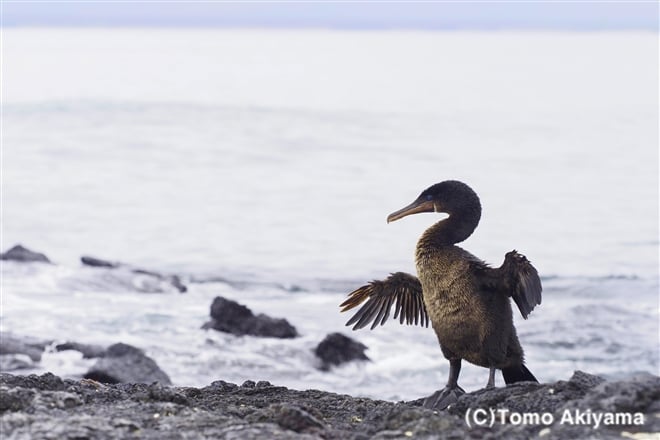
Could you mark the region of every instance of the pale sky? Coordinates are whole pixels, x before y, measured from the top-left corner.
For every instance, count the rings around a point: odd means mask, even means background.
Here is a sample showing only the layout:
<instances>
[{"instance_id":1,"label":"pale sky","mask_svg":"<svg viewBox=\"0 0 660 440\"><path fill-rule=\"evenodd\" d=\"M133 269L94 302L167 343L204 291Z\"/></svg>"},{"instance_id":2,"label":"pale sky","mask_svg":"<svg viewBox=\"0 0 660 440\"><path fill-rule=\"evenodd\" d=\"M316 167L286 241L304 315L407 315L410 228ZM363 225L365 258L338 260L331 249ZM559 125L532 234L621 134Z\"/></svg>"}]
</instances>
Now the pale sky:
<instances>
[{"instance_id":1,"label":"pale sky","mask_svg":"<svg viewBox=\"0 0 660 440\"><path fill-rule=\"evenodd\" d=\"M3 0L3 26L165 26L188 27L299 27L367 29L539 29L600 30L625 29L658 30L658 1L543 1L405 2L346 1L324 2L220 2L92 1L57 1Z\"/></svg>"}]
</instances>

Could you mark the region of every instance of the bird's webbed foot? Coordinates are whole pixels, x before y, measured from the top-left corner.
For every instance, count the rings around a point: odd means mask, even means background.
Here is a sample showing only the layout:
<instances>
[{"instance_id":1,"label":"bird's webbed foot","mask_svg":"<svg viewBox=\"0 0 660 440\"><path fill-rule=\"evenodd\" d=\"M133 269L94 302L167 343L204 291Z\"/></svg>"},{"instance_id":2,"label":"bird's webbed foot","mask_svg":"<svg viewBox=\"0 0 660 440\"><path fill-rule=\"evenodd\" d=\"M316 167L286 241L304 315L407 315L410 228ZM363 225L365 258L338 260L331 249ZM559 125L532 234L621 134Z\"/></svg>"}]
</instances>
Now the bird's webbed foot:
<instances>
[{"instance_id":1,"label":"bird's webbed foot","mask_svg":"<svg viewBox=\"0 0 660 440\"><path fill-rule=\"evenodd\" d=\"M450 405L456 402L461 395L465 394L465 391L457 385L452 387L448 386L441 390L440 389L424 400L423 405L425 408L439 410L444 410Z\"/></svg>"}]
</instances>

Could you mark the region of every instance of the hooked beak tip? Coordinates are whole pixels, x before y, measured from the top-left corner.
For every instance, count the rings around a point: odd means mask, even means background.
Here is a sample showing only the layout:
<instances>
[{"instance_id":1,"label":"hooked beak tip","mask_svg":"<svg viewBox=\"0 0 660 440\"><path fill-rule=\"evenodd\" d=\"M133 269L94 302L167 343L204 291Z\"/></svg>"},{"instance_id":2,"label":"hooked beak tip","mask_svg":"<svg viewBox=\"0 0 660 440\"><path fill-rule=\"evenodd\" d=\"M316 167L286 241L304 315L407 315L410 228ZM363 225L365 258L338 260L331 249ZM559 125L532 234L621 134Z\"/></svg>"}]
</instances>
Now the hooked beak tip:
<instances>
[{"instance_id":1,"label":"hooked beak tip","mask_svg":"<svg viewBox=\"0 0 660 440\"><path fill-rule=\"evenodd\" d=\"M409 215L424 212L431 212L435 211L435 206L432 201L424 200L420 200L418 199L409 205L395 212L390 214L387 218L387 223L393 222Z\"/></svg>"}]
</instances>

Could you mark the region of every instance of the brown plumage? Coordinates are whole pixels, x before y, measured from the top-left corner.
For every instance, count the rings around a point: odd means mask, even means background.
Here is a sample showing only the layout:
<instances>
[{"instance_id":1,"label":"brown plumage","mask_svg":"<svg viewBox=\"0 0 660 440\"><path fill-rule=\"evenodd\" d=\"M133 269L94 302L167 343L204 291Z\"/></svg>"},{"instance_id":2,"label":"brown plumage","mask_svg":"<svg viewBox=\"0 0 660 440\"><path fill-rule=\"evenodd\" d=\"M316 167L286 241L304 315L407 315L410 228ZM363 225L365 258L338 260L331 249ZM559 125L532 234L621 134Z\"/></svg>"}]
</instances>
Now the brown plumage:
<instances>
[{"instance_id":1,"label":"brown plumage","mask_svg":"<svg viewBox=\"0 0 660 440\"><path fill-rule=\"evenodd\" d=\"M493 268L465 250L455 245L470 236L478 224L481 214L479 198L474 191L462 182L446 181L429 187L411 204L387 217L389 222L420 212L443 212L450 215L426 230L418 242L416 250L417 277L398 271L382 281L374 281L352 292L342 306L342 313L366 302L347 323L356 330L372 323L371 330L388 319L391 306L396 304L394 318L398 317L401 323L428 325L429 319L436 334L443 354L450 362L449 380L446 387L426 399L425 407L444 408L453 402L463 392L457 383L462 358L473 364L491 369L487 387L494 386L494 371L500 368L507 384L519 381L537 381L525 366L523 353L513 323L512 310L509 298L513 299L525 320L536 305L541 303L541 283L536 270L525 257L514 250L506 254L502 267Z\"/></svg>"}]
</instances>

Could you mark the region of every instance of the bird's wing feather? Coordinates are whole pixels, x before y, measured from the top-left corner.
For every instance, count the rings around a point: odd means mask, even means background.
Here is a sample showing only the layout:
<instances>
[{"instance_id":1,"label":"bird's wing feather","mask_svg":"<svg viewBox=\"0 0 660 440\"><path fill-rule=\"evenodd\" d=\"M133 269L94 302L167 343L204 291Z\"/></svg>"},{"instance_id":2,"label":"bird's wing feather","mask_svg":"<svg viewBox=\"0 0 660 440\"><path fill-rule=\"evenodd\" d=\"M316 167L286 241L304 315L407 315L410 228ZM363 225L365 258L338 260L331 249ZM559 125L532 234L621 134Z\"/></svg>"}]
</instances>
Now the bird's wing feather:
<instances>
[{"instance_id":1,"label":"bird's wing feather","mask_svg":"<svg viewBox=\"0 0 660 440\"><path fill-rule=\"evenodd\" d=\"M373 321L371 329L384 324L388 319L392 305L395 305L394 319L399 318L401 324L418 324L428 327L429 317L424 305L421 282L414 276L401 272L395 272L384 280L375 280L366 285L362 286L349 294L348 298L340 305L342 313L352 309L365 302L355 314L345 325L353 325L353 331L365 327Z\"/></svg>"},{"instance_id":2,"label":"bird's wing feather","mask_svg":"<svg viewBox=\"0 0 660 440\"><path fill-rule=\"evenodd\" d=\"M514 250L505 254L505 260L501 267L497 268L491 268L483 264L475 268L479 271L479 276L485 288L504 293L512 298L518 307L524 319L526 319L535 306L541 304L541 299L542 285L537 271L525 256Z\"/></svg>"}]
</instances>

